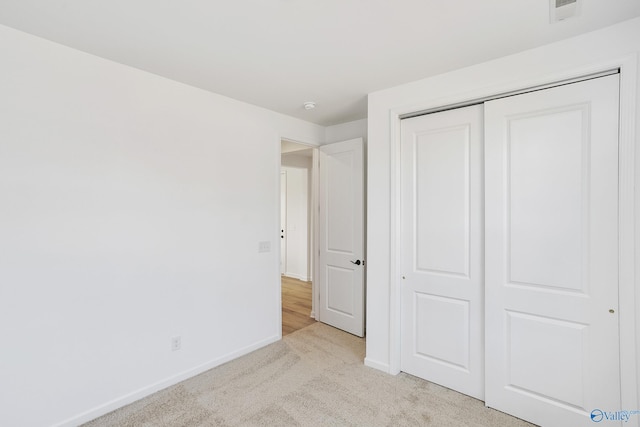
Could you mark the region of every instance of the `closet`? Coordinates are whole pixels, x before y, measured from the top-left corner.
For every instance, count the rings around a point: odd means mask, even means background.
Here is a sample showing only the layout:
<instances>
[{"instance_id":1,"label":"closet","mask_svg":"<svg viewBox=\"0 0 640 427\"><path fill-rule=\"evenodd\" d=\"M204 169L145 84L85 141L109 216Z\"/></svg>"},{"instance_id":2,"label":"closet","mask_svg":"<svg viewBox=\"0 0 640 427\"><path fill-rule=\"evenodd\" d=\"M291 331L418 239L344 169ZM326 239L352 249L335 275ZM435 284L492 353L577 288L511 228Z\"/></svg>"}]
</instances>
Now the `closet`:
<instances>
[{"instance_id":1,"label":"closet","mask_svg":"<svg viewBox=\"0 0 640 427\"><path fill-rule=\"evenodd\" d=\"M401 247L402 299L401 370L477 398L491 407L543 426L592 425L591 411L620 408L620 387L618 305L618 145L619 74L611 75L486 101L480 104L404 119L401 123Z\"/></svg>"}]
</instances>

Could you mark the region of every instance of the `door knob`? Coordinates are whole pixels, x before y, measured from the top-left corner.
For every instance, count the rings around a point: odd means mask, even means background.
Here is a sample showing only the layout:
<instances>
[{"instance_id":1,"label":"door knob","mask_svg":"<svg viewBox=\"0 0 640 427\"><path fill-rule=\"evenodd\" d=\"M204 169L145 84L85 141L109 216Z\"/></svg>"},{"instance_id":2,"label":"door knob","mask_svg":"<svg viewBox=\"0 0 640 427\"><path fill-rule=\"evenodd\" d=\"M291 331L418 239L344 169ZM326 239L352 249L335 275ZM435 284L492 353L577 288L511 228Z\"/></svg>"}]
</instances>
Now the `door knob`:
<instances>
[{"instance_id":1,"label":"door knob","mask_svg":"<svg viewBox=\"0 0 640 427\"><path fill-rule=\"evenodd\" d=\"M357 261L349 261L353 264L358 265L364 264L364 262L359 260L355 260Z\"/></svg>"}]
</instances>

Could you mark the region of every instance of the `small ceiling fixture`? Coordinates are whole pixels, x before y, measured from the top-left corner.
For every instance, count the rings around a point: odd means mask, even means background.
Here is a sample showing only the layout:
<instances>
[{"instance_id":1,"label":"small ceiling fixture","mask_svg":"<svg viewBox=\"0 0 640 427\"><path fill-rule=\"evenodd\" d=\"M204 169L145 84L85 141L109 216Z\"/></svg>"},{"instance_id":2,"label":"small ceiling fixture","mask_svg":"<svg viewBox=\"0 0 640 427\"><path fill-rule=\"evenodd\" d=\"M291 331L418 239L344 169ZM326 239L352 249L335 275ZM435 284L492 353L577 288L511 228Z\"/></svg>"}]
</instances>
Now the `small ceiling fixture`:
<instances>
[{"instance_id":1,"label":"small ceiling fixture","mask_svg":"<svg viewBox=\"0 0 640 427\"><path fill-rule=\"evenodd\" d=\"M303 105L306 110L311 110L315 108L316 107L316 103L312 101L307 101L309 102L304 102L304 104Z\"/></svg>"}]
</instances>

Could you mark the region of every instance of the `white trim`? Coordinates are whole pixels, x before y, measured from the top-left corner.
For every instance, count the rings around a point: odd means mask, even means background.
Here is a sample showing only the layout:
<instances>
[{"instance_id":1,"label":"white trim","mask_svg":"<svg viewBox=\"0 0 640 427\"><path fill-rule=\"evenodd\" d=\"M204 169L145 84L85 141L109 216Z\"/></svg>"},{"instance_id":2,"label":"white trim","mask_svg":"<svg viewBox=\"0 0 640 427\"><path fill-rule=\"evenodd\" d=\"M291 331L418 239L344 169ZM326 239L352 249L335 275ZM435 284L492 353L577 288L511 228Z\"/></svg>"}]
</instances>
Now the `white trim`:
<instances>
[{"instance_id":1,"label":"white trim","mask_svg":"<svg viewBox=\"0 0 640 427\"><path fill-rule=\"evenodd\" d=\"M68 419L55 424L51 427L69 427L76 426L89 421L162 390L216 367L280 340L280 335L275 335L210 361L145 387L112 400Z\"/></svg>"},{"instance_id":2,"label":"white trim","mask_svg":"<svg viewBox=\"0 0 640 427\"><path fill-rule=\"evenodd\" d=\"M640 340L637 336L640 326L638 322L640 316L636 313L638 294L636 290L635 263L635 202L636 157L635 142L635 128L638 68L637 70L638 54L629 56L621 61L620 90L619 171L619 304L621 387L622 409L638 409L640 405L639 401L637 356L640 352ZM631 425L640 426L640 420L636 416Z\"/></svg>"},{"instance_id":3,"label":"white trim","mask_svg":"<svg viewBox=\"0 0 640 427\"><path fill-rule=\"evenodd\" d=\"M371 368L379 370L384 372L391 373L389 365L384 363L367 358L365 358L364 361L364 365Z\"/></svg>"},{"instance_id":4,"label":"white trim","mask_svg":"<svg viewBox=\"0 0 640 427\"><path fill-rule=\"evenodd\" d=\"M311 278L310 277L297 274L293 273L285 272L282 276L298 280L305 282L310 282L311 280Z\"/></svg>"},{"instance_id":5,"label":"white trim","mask_svg":"<svg viewBox=\"0 0 640 427\"><path fill-rule=\"evenodd\" d=\"M391 258L390 267L390 309L389 318L390 322L389 359L389 365L390 373L395 375L401 372L401 335L402 331L401 314L401 287L402 281L400 267L402 262L401 239L402 234L401 225L401 169L400 165L401 159L401 139L400 112L390 111L390 157L391 165L390 172L391 188L390 202L391 206L390 213L391 228L389 245Z\"/></svg>"},{"instance_id":6,"label":"white trim","mask_svg":"<svg viewBox=\"0 0 640 427\"><path fill-rule=\"evenodd\" d=\"M282 262L282 245L280 241L282 233L276 230L281 230L282 222L282 177L283 173L282 164L282 142L284 138L280 136L277 143L277 153L275 161L277 174L277 202L276 218L275 219L273 241L275 242L277 256L275 261L277 266L278 279L277 280L277 289L278 289L276 298L278 310L278 322L277 326L278 336L278 340L282 339L282 326L283 322L282 315L282 284L281 280ZM285 260L284 267L286 271L286 262Z\"/></svg>"},{"instance_id":7,"label":"white trim","mask_svg":"<svg viewBox=\"0 0 640 427\"><path fill-rule=\"evenodd\" d=\"M312 275L312 312L311 316L320 322L320 287L317 286L319 278L319 254L320 250L319 245L319 211L320 207L319 196L319 152L318 148L314 148L312 154L312 220L313 228L312 237L313 241L312 250L312 259L313 259L311 275Z\"/></svg>"},{"instance_id":8,"label":"white trim","mask_svg":"<svg viewBox=\"0 0 640 427\"><path fill-rule=\"evenodd\" d=\"M400 372L401 302L400 298L401 280L399 276L400 254L398 250L401 246L400 198L400 117L415 113L463 103L476 99L486 98L500 94L579 78L619 68L621 85L619 154L620 162L620 197L619 201L620 223L620 270L619 293L621 371L621 381L622 409L636 409L640 406L637 356L640 352L640 338L636 338L636 331L640 331L640 316L635 316L636 308L640 306L640 293L636 295L635 284L635 177L635 135L637 64L638 56L634 54L608 61L540 77L486 87L467 92L429 100L420 104L389 109L390 169L390 241L389 348L389 372L393 374ZM635 426L640 425L640 419L629 420Z\"/></svg>"}]
</instances>

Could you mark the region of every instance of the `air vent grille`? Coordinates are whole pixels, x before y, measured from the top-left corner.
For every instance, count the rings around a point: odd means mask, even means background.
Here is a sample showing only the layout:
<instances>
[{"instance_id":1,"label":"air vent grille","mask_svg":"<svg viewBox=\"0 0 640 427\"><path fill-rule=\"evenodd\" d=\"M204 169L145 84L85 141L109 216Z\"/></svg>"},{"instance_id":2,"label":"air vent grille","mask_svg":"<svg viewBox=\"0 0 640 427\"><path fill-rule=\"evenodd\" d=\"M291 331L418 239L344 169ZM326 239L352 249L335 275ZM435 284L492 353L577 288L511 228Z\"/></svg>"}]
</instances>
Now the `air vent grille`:
<instances>
[{"instance_id":1,"label":"air vent grille","mask_svg":"<svg viewBox=\"0 0 640 427\"><path fill-rule=\"evenodd\" d=\"M580 14L580 7L583 0L549 0L550 16L550 23L553 23L565 20L565 19L572 18Z\"/></svg>"},{"instance_id":2,"label":"air vent grille","mask_svg":"<svg viewBox=\"0 0 640 427\"><path fill-rule=\"evenodd\" d=\"M555 0L555 7L557 8L571 4L575 3L578 1L576 0Z\"/></svg>"}]
</instances>

